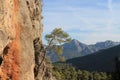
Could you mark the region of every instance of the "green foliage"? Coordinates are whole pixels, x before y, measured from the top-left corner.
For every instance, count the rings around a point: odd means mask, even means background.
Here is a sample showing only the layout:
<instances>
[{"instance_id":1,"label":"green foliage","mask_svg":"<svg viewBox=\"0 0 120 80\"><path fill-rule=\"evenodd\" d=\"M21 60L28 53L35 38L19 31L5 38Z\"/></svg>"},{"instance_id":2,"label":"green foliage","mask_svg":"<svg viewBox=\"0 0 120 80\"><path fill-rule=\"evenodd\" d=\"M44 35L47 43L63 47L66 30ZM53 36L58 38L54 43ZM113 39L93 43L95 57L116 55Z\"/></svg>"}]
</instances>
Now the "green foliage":
<instances>
[{"instance_id":1,"label":"green foliage","mask_svg":"<svg viewBox=\"0 0 120 80\"><path fill-rule=\"evenodd\" d=\"M54 48L54 52L58 54L58 55L62 55L62 53L63 47L61 46L57 46Z\"/></svg>"},{"instance_id":2,"label":"green foliage","mask_svg":"<svg viewBox=\"0 0 120 80\"><path fill-rule=\"evenodd\" d=\"M88 71L84 70L82 72L82 80L89 80L89 75L90 75Z\"/></svg>"},{"instance_id":3,"label":"green foliage","mask_svg":"<svg viewBox=\"0 0 120 80\"><path fill-rule=\"evenodd\" d=\"M58 56L59 60L63 62L67 61L66 60L65 57L61 56Z\"/></svg>"},{"instance_id":4,"label":"green foliage","mask_svg":"<svg viewBox=\"0 0 120 80\"><path fill-rule=\"evenodd\" d=\"M65 61L65 60L62 55L63 47L64 46L60 46L64 43L68 43L67 42L71 41L71 39L68 33L64 32L61 28L55 28L51 33L46 35L45 37L46 41L47 39L48 45L45 50L46 51L52 51L54 53L58 53L56 54L60 57L58 57L61 61Z\"/></svg>"},{"instance_id":5,"label":"green foliage","mask_svg":"<svg viewBox=\"0 0 120 80\"><path fill-rule=\"evenodd\" d=\"M93 79L96 80L101 80L101 76L98 72L94 72L96 73L93 73Z\"/></svg>"},{"instance_id":6,"label":"green foliage","mask_svg":"<svg viewBox=\"0 0 120 80\"><path fill-rule=\"evenodd\" d=\"M70 66L72 65L66 64L56 64L58 65L55 64L53 68L53 76L55 76L57 80L73 80L77 80L77 73L75 67ZM58 72L60 76L58 77ZM55 74L56 72L57 74ZM61 79L60 78L61 76Z\"/></svg>"},{"instance_id":7,"label":"green foliage","mask_svg":"<svg viewBox=\"0 0 120 80\"><path fill-rule=\"evenodd\" d=\"M46 35L45 38L47 40L48 44L53 45L65 43L70 41L71 39L68 33L64 32L61 28L55 28L51 33Z\"/></svg>"},{"instance_id":8,"label":"green foliage","mask_svg":"<svg viewBox=\"0 0 120 80\"><path fill-rule=\"evenodd\" d=\"M55 63L53 66L53 75L56 79L57 80L120 80L120 79L115 76L115 78L113 77L113 73L100 72L94 71L96 72L90 72L86 70L81 70L77 69L73 66L71 64L61 63Z\"/></svg>"}]
</instances>

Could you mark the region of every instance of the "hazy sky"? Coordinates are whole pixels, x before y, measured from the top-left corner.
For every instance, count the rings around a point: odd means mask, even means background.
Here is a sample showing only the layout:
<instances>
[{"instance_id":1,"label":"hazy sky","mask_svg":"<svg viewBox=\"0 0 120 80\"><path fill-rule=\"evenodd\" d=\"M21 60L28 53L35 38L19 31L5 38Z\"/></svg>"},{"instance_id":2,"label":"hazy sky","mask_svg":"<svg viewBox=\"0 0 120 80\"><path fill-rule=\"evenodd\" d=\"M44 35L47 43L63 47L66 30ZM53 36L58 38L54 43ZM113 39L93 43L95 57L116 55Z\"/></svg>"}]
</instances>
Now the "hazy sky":
<instances>
[{"instance_id":1,"label":"hazy sky","mask_svg":"<svg viewBox=\"0 0 120 80\"><path fill-rule=\"evenodd\" d=\"M94 43L101 41L110 40L116 41L120 41L120 0L43 0L43 17L44 17L43 21L44 29L43 36L46 34L50 33L54 28L60 27L65 31L69 33L73 39L76 39L84 43L89 43L87 44Z\"/></svg>"}]
</instances>

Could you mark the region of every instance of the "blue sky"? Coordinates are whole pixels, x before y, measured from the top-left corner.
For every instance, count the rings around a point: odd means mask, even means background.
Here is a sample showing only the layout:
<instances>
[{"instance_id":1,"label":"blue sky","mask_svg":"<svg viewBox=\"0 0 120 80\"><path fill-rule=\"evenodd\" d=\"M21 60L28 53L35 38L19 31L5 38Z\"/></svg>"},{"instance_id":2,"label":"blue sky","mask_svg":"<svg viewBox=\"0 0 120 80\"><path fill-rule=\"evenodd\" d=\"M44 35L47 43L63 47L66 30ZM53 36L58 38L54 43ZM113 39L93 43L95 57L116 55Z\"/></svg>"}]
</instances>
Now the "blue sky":
<instances>
[{"instance_id":1,"label":"blue sky","mask_svg":"<svg viewBox=\"0 0 120 80\"><path fill-rule=\"evenodd\" d=\"M68 32L73 39L76 39L84 43L92 44L98 42L107 40L120 41L120 0L43 0L43 18L44 16L43 23L44 27L43 36L46 34L50 33L54 28L58 28L59 27L63 29L64 31Z\"/></svg>"}]
</instances>

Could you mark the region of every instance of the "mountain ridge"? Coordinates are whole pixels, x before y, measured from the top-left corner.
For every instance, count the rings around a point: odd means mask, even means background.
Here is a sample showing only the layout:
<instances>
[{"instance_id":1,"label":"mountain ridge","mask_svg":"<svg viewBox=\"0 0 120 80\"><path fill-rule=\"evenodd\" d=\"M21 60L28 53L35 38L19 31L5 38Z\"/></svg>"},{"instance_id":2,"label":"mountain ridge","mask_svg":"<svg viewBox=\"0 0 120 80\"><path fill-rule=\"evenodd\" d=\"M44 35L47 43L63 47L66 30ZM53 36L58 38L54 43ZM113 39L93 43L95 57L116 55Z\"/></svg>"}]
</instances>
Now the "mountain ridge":
<instances>
[{"instance_id":1,"label":"mountain ridge","mask_svg":"<svg viewBox=\"0 0 120 80\"><path fill-rule=\"evenodd\" d=\"M62 56L64 56L66 60L69 59L77 57L80 57L81 55L81 57L86 55L91 54L95 52L100 50L109 48L120 44L120 42L116 42L109 40L107 40L103 42L99 42L95 44L88 45L79 41L75 39L74 39L72 40L71 41L71 42L63 44L62 47L63 45L63 52ZM50 53L46 55L50 56L52 62L54 62L58 61L58 59L57 55L53 53Z\"/></svg>"}]
</instances>

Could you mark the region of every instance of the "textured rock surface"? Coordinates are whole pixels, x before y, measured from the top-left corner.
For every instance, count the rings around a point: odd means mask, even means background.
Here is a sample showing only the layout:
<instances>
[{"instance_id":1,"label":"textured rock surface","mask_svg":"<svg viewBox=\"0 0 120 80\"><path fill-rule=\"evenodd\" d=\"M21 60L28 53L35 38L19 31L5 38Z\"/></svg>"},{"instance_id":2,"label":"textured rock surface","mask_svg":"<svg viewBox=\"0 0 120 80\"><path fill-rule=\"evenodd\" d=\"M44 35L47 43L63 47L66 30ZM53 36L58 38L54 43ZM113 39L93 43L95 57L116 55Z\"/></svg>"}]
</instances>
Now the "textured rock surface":
<instances>
[{"instance_id":1,"label":"textured rock surface","mask_svg":"<svg viewBox=\"0 0 120 80\"><path fill-rule=\"evenodd\" d=\"M40 46L41 40L38 38L34 40L35 56L35 69L34 67L35 80L53 80L52 73L51 75L52 71L51 73L52 67L50 62L48 62L50 61L45 58L45 53L43 49L43 47L41 44Z\"/></svg>"},{"instance_id":2,"label":"textured rock surface","mask_svg":"<svg viewBox=\"0 0 120 80\"><path fill-rule=\"evenodd\" d=\"M37 38L37 37L41 37L42 29L42 22L41 24L42 15L41 17L42 7L41 0L0 0L0 57L1 55L3 60L2 63L0 65L0 80L34 80L34 72L35 60L34 53L33 40ZM47 67L45 67L44 66L46 66L44 61L44 63L42 65L43 67L41 69L44 67L45 71L43 70L41 70L39 75L41 76L41 79L37 79L40 80L47 80L43 78L45 74L43 74L47 71ZM40 40L41 42L41 39Z\"/></svg>"}]
</instances>

